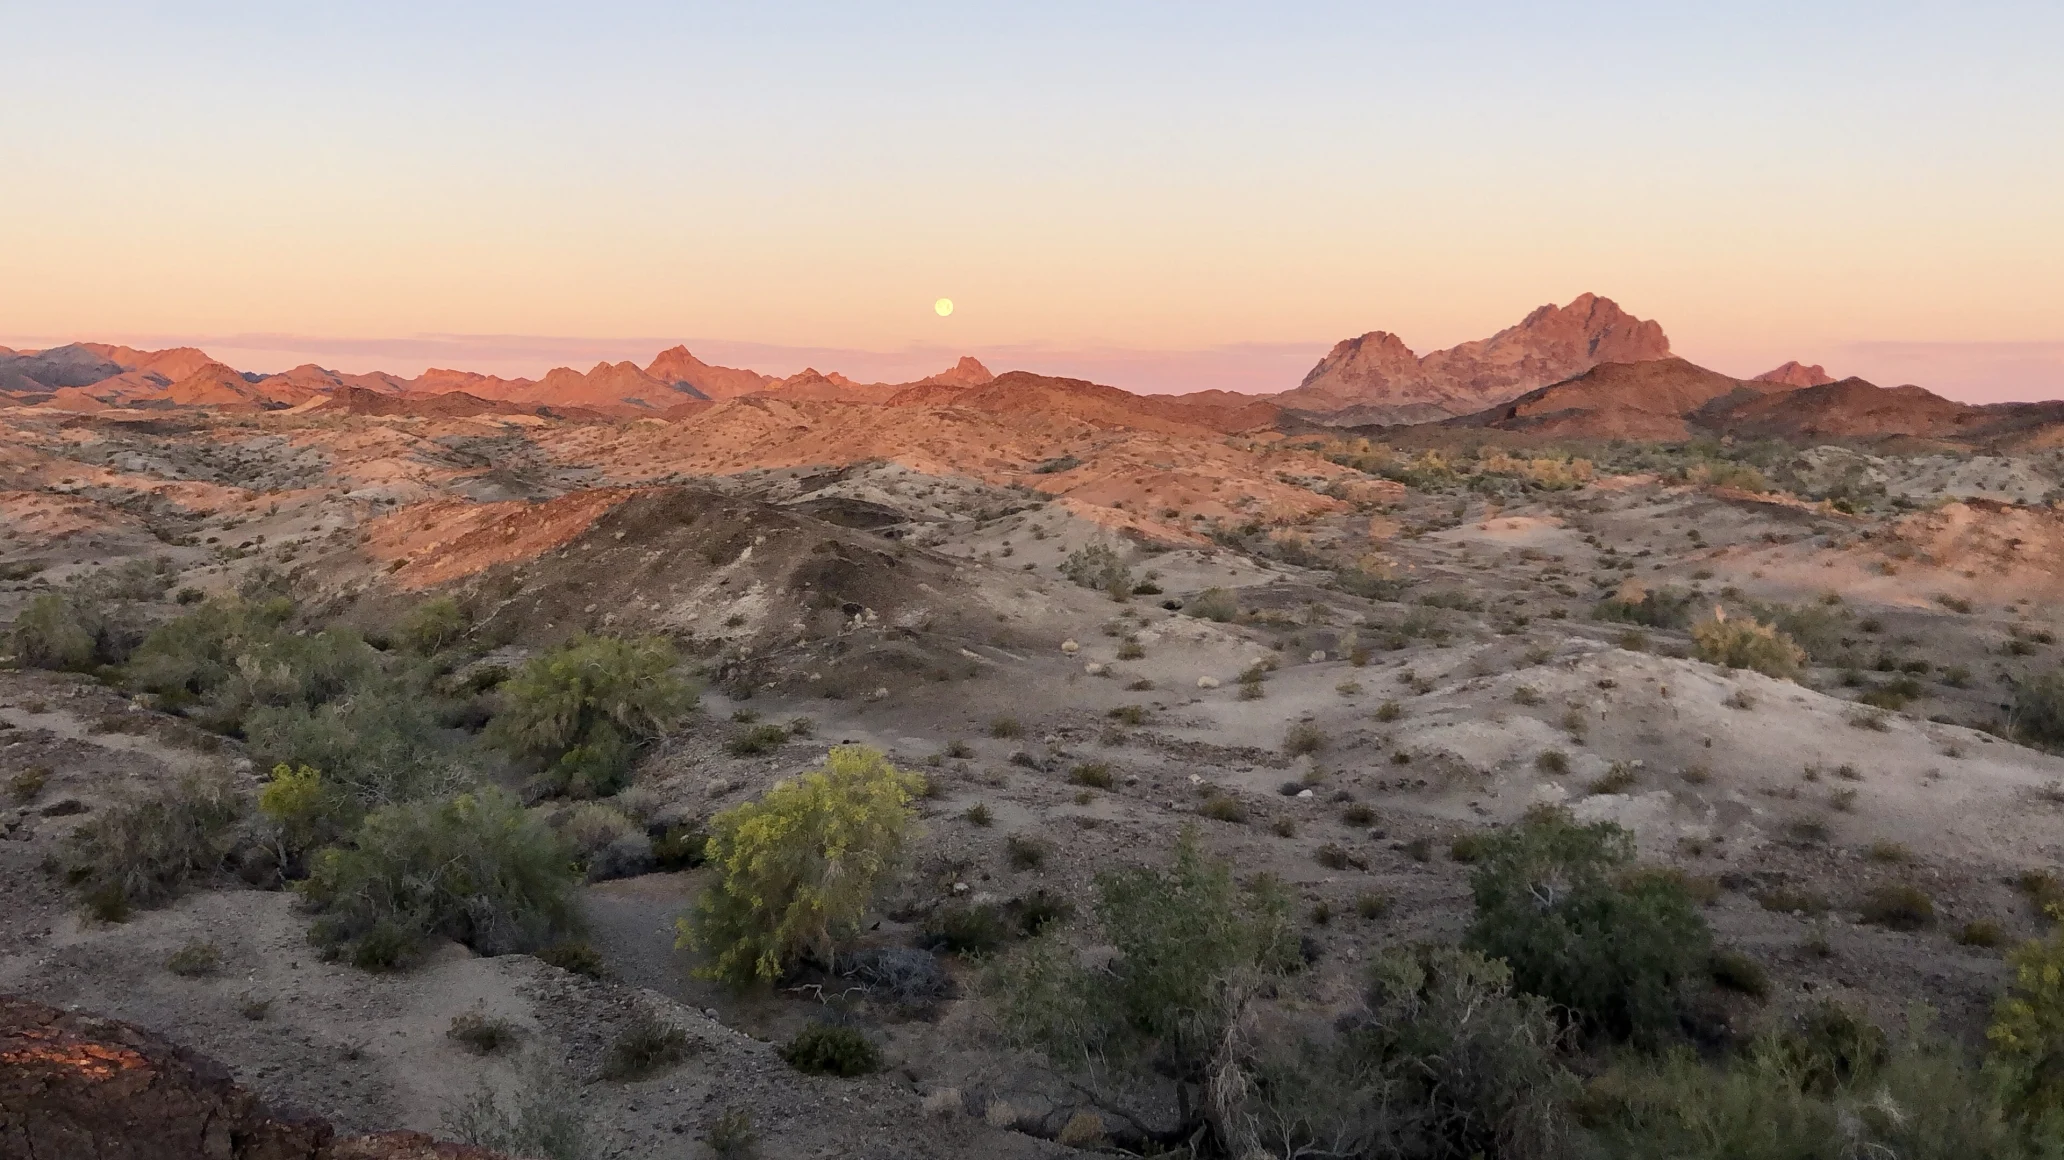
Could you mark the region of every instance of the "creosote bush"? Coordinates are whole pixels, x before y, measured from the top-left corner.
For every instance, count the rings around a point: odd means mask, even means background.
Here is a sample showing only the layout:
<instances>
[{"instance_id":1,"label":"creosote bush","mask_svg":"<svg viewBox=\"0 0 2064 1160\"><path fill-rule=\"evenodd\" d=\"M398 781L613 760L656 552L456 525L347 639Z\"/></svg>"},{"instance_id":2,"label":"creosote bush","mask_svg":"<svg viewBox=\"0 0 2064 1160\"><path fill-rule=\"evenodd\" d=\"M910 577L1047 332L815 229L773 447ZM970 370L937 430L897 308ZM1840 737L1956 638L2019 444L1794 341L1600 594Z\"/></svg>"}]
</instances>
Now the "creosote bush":
<instances>
[{"instance_id":1,"label":"creosote bush","mask_svg":"<svg viewBox=\"0 0 2064 1160\"><path fill-rule=\"evenodd\" d=\"M171 972L179 976L191 978L204 976L212 973L220 966L222 955L215 943L203 940L190 940L166 959L165 967Z\"/></svg>"},{"instance_id":2,"label":"creosote bush","mask_svg":"<svg viewBox=\"0 0 2064 1160\"><path fill-rule=\"evenodd\" d=\"M472 1054L484 1056L496 1055L514 1046L521 1037L520 1029L512 1022L490 1016L477 1010L455 1015L448 1026L447 1037Z\"/></svg>"},{"instance_id":3,"label":"creosote bush","mask_svg":"<svg viewBox=\"0 0 2064 1160\"><path fill-rule=\"evenodd\" d=\"M224 773L189 776L173 784L125 796L72 833L68 878L93 916L106 921L122 921L134 909L159 907L179 895L190 883L219 870L237 844L247 807Z\"/></svg>"},{"instance_id":4,"label":"creosote bush","mask_svg":"<svg viewBox=\"0 0 2064 1160\"><path fill-rule=\"evenodd\" d=\"M1284 753L1294 757L1316 753L1324 748L1326 741L1325 735L1315 724L1308 722L1301 722L1291 726L1286 732L1283 744Z\"/></svg>"},{"instance_id":5,"label":"creosote bush","mask_svg":"<svg viewBox=\"0 0 2064 1160\"><path fill-rule=\"evenodd\" d=\"M1826 1007L1808 1014L1796 1027L1765 1034L1718 1066L1703 1062L1690 1048L1677 1048L1659 1058L1628 1054L1587 1084L1575 1107L1590 1131L1594 1154L1608 1160L1857 1160L1866 1156L1908 1160L2039 1160L2056 1156L2059 1139L2054 1130L2015 1121L1993 1076L1967 1062L1956 1046L1916 1026L1896 1045L1881 1030L1840 1008Z\"/></svg>"},{"instance_id":6,"label":"creosote bush","mask_svg":"<svg viewBox=\"0 0 2064 1160\"><path fill-rule=\"evenodd\" d=\"M1934 918L1934 903L1926 892L1909 884L1882 884L1869 892L1860 908L1863 921L1896 930L1913 931L1932 925Z\"/></svg>"},{"instance_id":7,"label":"creosote bush","mask_svg":"<svg viewBox=\"0 0 2064 1160\"><path fill-rule=\"evenodd\" d=\"M2064 668L2055 668L2047 672L2029 676L2015 685L2011 725L2016 735L2040 745L2051 747L2064 746Z\"/></svg>"},{"instance_id":8,"label":"creosote bush","mask_svg":"<svg viewBox=\"0 0 2064 1160\"><path fill-rule=\"evenodd\" d=\"M310 937L328 951L369 970L407 966L430 935L449 937L485 954L527 952L545 945L574 926L572 892L577 880L570 852L555 834L504 790L487 787L443 801L420 802L384 807L369 814L344 846L327 849L314 859L309 877L297 886L319 916Z\"/></svg>"},{"instance_id":9,"label":"creosote bush","mask_svg":"<svg viewBox=\"0 0 2064 1160\"><path fill-rule=\"evenodd\" d=\"M88 670L98 662L96 634L91 630L90 620L62 594L47 592L35 596L13 621L10 632L10 646L19 663L27 667L57 670Z\"/></svg>"},{"instance_id":10,"label":"creosote bush","mask_svg":"<svg viewBox=\"0 0 2064 1160\"><path fill-rule=\"evenodd\" d=\"M411 652L423 656L433 655L457 642L468 628L468 619L456 600L448 596L440 596L425 601L411 609L399 625L396 635L399 643Z\"/></svg>"},{"instance_id":11,"label":"creosote bush","mask_svg":"<svg viewBox=\"0 0 2064 1160\"><path fill-rule=\"evenodd\" d=\"M640 1013L611 1043L601 1070L602 1079L614 1081L632 1081L646 1078L685 1059L693 1045L685 1032L646 1013Z\"/></svg>"},{"instance_id":12,"label":"creosote bush","mask_svg":"<svg viewBox=\"0 0 2064 1160\"><path fill-rule=\"evenodd\" d=\"M1069 780L1072 784L1101 789L1109 789L1115 784L1109 764L1102 762L1086 762L1075 765L1070 771Z\"/></svg>"},{"instance_id":13,"label":"creosote bush","mask_svg":"<svg viewBox=\"0 0 2064 1160\"><path fill-rule=\"evenodd\" d=\"M1578 1085L1556 1056L1564 1033L1544 1000L1518 992L1504 963L1452 948L1421 947L1409 952L1384 954L1373 965L1361 1006L1332 1025L1308 1024L1301 1038L1248 1039L1218 1065L1213 1093L1221 1107L1227 1154L1241 1156L1423 1157L1453 1160L1481 1157L1544 1160L1573 1156L1575 1127L1567 1107Z\"/></svg>"},{"instance_id":14,"label":"creosote bush","mask_svg":"<svg viewBox=\"0 0 2064 1160\"><path fill-rule=\"evenodd\" d=\"M854 1028L816 1022L804 1029L780 1049L781 1058L797 1070L808 1074L827 1075L849 1078L870 1074L881 1068L880 1053L863 1034Z\"/></svg>"},{"instance_id":15,"label":"creosote bush","mask_svg":"<svg viewBox=\"0 0 2064 1160\"><path fill-rule=\"evenodd\" d=\"M1238 599L1228 590L1217 586L1203 590L1184 604L1182 611L1188 615L1220 623L1231 622L1239 616Z\"/></svg>"},{"instance_id":16,"label":"creosote bush","mask_svg":"<svg viewBox=\"0 0 2064 1160\"><path fill-rule=\"evenodd\" d=\"M2057 1118L2064 1115L2064 932L2061 927L2042 940L2028 942L2008 955L2014 974L2013 982L1997 1003L1987 1035L2013 1107L2025 1116Z\"/></svg>"},{"instance_id":17,"label":"creosote bush","mask_svg":"<svg viewBox=\"0 0 2064 1160\"><path fill-rule=\"evenodd\" d=\"M1772 677L1788 679L1798 677L1807 659L1805 652L1788 637L1773 627L1750 619L1727 619L1721 610L1716 608L1714 618L1693 625L1691 634L1699 659L1731 669L1747 668Z\"/></svg>"},{"instance_id":18,"label":"creosote bush","mask_svg":"<svg viewBox=\"0 0 2064 1160\"><path fill-rule=\"evenodd\" d=\"M692 916L678 921L680 947L695 947L714 956L697 974L737 985L775 981L804 958L829 963L839 939L852 931L873 898L879 880L900 858L911 824L910 802L919 789L917 777L897 770L880 752L857 745L832 748L823 767L796 780L779 783L762 798L724 812L711 819L708 858L721 877L699 898Z\"/></svg>"},{"instance_id":19,"label":"creosote bush","mask_svg":"<svg viewBox=\"0 0 2064 1160\"><path fill-rule=\"evenodd\" d=\"M534 768L539 788L578 797L608 796L622 786L637 750L669 729L695 705L696 691L672 672L677 659L671 645L659 638L578 637L529 662L501 687L508 706L487 727L487 742Z\"/></svg>"}]
</instances>

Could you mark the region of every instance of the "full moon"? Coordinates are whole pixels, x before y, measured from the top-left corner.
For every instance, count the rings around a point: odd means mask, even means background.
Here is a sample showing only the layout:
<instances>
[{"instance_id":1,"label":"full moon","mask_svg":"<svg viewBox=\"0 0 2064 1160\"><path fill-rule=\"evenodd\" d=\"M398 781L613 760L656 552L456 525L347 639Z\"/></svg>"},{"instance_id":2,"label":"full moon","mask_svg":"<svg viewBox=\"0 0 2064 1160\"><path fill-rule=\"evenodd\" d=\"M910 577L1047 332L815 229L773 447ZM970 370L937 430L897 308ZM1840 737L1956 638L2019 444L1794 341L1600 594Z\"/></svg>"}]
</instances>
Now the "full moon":
<instances>
[{"instance_id":1,"label":"full moon","mask_svg":"<svg viewBox=\"0 0 2064 1160\"><path fill-rule=\"evenodd\" d=\"M954 306L952 300L945 298L939 298L934 305L935 312L942 317L948 316L953 312Z\"/></svg>"}]
</instances>

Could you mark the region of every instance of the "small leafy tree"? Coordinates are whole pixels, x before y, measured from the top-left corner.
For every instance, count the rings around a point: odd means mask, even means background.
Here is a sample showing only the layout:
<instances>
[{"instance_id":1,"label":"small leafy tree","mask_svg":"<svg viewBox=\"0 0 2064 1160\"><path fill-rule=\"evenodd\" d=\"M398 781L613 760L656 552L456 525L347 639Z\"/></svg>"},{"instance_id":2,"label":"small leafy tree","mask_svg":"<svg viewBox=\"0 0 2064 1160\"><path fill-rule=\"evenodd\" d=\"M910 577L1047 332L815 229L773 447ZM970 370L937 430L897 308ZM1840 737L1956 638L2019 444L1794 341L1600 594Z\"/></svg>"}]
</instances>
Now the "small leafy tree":
<instances>
[{"instance_id":1,"label":"small leafy tree","mask_svg":"<svg viewBox=\"0 0 2064 1160\"><path fill-rule=\"evenodd\" d=\"M696 691L672 672L677 660L672 645L658 637L632 639L580 636L533 660L501 687L509 705L488 726L487 742L536 768L540 788L577 797L606 796L621 787L639 747L660 736L695 705Z\"/></svg>"},{"instance_id":2,"label":"small leafy tree","mask_svg":"<svg viewBox=\"0 0 2064 1160\"><path fill-rule=\"evenodd\" d=\"M1723 610L1716 608L1713 618L1692 626L1691 634L1699 659L1731 669L1747 668L1774 677L1788 679L1797 677L1806 662L1806 653L1790 638L1773 627L1751 619L1727 619Z\"/></svg>"},{"instance_id":3,"label":"small leafy tree","mask_svg":"<svg viewBox=\"0 0 2064 1160\"><path fill-rule=\"evenodd\" d=\"M911 800L922 791L922 779L896 769L879 751L857 746L833 747L822 767L794 781L779 783L760 800L741 805L713 817L706 856L721 876L700 898L691 917L678 920L678 946L711 952L715 957L697 972L699 976L740 985L777 980L803 958L829 962L837 942L857 925L884 875L900 857L911 825Z\"/></svg>"},{"instance_id":4,"label":"small leafy tree","mask_svg":"<svg viewBox=\"0 0 2064 1160\"><path fill-rule=\"evenodd\" d=\"M1543 809L1506 832L1489 837L1471 881L1476 913L1464 945L1510 964L1517 986L1567 1007L1585 1026L1615 1038L1651 1038L1675 1026L1684 987L1702 976L1709 956L1711 932L1679 876L1635 870L1633 836L1611 821L1579 825L1564 811Z\"/></svg>"},{"instance_id":5,"label":"small leafy tree","mask_svg":"<svg viewBox=\"0 0 2064 1160\"><path fill-rule=\"evenodd\" d=\"M486 954L534 951L574 927L572 891L578 879L569 853L557 836L507 792L491 787L442 801L391 805L370 813L344 846L323 850L299 889L320 914L312 938L361 967L388 968L406 964L430 934L450 937Z\"/></svg>"},{"instance_id":6,"label":"small leafy tree","mask_svg":"<svg viewBox=\"0 0 2064 1160\"><path fill-rule=\"evenodd\" d=\"M1183 831L1167 868L1131 867L1098 875L1095 912L1097 935L1118 951L1108 968L1091 971L1058 938L1044 934L998 964L987 984L1009 1038L1088 1078L1099 1089L1114 1090L1150 1067L1178 1084L1178 1122L1160 1127L1138 1124L1142 1132L1166 1143L1191 1138L1209 1123L1204 1091L1234 1029L1259 989L1300 965L1299 945L1284 891L1268 878L1244 888L1234 882L1230 865L1205 856L1193 831Z\"/></svg>"},{"instance_id":7,"label":"small leafy tree","mask_svg":"<svg viewBox=\"0 0 2064 1160\"><path fill-rule=\"evenodd\" d=\"M298 867L314 850L341 842L362 818L363 810L351 795L310 766L293 767L282 763L275 766L269 782L259 792L258 811L274 828L282 862L290 867Z\"/></svg>"}]
</instances>

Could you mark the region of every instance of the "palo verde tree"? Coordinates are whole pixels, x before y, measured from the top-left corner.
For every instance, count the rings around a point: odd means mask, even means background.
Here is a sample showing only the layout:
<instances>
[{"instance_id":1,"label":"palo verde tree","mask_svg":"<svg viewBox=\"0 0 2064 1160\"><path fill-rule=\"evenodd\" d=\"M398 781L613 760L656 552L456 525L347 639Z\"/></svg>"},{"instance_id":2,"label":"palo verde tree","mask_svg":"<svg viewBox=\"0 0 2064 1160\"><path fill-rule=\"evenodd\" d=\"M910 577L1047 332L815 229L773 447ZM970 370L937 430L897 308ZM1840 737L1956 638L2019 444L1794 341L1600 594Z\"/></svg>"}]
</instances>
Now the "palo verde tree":
<instances>
[{"instance_id":1,"label":"palo verde tree","mask_svg":"<svg viewBox=\"0 0 2064 1160\"><path fill-rule=\"evenodd\" d=\"M912 798L922 789L919 777L897 770L879 751L859 746L833 747L822 767L793 781L779 783L762 798L721 813L712 819L706 857L721 876L700 898L691 917L678 920L680 948L696 948L714 955L697 975L738 985L776 981L802 960L828 962L839 941L857 926L884 875L896 864L909 836Z\"/></svg>"}]
</instances>

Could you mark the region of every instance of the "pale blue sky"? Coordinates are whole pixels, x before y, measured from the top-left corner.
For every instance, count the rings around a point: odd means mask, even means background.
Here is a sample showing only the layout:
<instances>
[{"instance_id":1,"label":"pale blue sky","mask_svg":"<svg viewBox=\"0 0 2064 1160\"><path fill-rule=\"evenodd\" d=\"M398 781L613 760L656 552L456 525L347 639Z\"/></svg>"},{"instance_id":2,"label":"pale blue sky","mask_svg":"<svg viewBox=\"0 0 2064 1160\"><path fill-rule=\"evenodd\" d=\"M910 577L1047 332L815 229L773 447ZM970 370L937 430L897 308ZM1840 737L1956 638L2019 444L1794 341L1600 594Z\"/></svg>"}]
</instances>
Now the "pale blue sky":
<instances>
[{"instance_id":1,"label":"pale blue sky","mask_svg":"<svg viewBox=\"0 0 2064 1160\"><path fill-rule=\"evenodd\" d=\"M1372 327L1394 330L1421 350L1488 333L1538 304L1594 290L1665 324L1682 353L1739 374L1794 356L1869 370L1890 344L2018 343L1967 382L1936 346L1928 366L1972 392L2009 363L2042 378L2064 358L2064 341L2064 4L963 4L0 4L10 57L0 115L0 338L274 335L362 342L427 334L548 336L597 341L683 338L781 347L899 350L1195 351L1233 343L1317 347ZM1199 364L1185 355L1160 379L1133 360L1139 386L1180 386ZM928 312L939 294L961 304L950 321Z\"/></svg>"}]
</instances>

